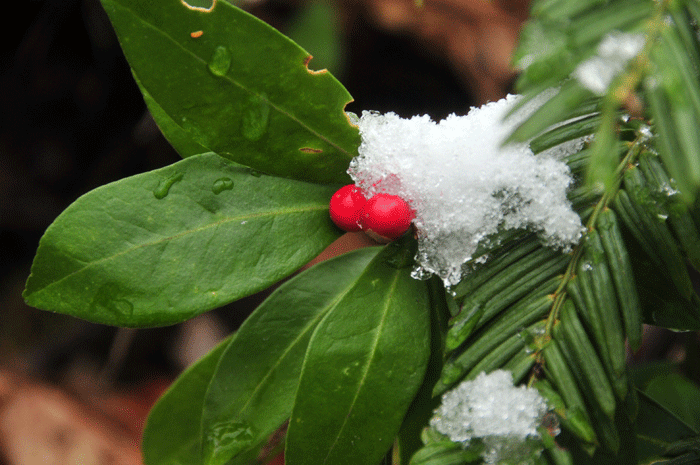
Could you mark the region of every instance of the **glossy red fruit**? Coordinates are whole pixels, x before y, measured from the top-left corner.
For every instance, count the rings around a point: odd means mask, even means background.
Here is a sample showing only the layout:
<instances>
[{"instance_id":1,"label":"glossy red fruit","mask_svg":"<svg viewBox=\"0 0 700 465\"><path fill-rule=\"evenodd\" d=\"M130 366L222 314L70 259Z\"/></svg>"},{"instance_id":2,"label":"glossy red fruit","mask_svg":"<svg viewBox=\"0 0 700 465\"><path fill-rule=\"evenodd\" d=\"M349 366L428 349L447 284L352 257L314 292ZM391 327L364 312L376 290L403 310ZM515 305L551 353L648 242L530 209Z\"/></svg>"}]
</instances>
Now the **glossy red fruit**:
<instances>
[{"instance_id":1,"label":"glossy red fruit","mask_svg":"<svg viewBox=\"0 0 700 465\"><path fill-rule=\"evenodd\" d=\"M361 230L359 223L361 211L367 201L360 188L351 183L339 189L332 197L330 201L330 216L334 223L340 228L349 232L356 232Z\"/></svg>"},{"instance_id":2,"label":"glossy red fruit","mask_svg":"<svg viewBox=\"0 0 700 465\"><path fill-rule=\"evenodd\" d=\"M378 239L395 240L404 234L409 228L413 219L415 218L415 213L410 207L407 202L398 196L383 193L379 193L370 198L365 204L360 217L360 225L363 231L367 232L373 238Z\"/></svg>"}]
</instances>

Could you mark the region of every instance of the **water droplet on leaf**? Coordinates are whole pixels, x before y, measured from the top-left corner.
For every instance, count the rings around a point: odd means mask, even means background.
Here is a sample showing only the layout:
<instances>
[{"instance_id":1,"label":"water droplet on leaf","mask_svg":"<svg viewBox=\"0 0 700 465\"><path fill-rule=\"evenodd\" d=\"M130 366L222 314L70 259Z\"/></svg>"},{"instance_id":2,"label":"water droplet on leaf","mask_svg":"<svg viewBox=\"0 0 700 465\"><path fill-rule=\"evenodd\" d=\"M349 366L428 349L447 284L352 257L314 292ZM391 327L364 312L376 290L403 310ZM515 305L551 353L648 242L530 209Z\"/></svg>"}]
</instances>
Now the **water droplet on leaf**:
<instances>
[{"instance_id":1,"label":"water droplet on leaf","mask_svg":"<svg viewBox=\"0 0 700 465\"><path fill-rule=\"evenodd\" d=\"M213 185L212 188L213 193L217 195L226 190L232 190L234 183L229 177L223 177L216 180Z\"/></svg>"},{"instance_id":2,"label":"water droplet on leaf","mask_svg":"<svg viewBox=\"0 0 700 465\"><path fill-rule=\"evenodd\" d=\"M261 139L266 132L268 127L269 115L269 105L267 101L267 95L263 93L260 96L254 95L249 98L244 110L241 125L241 131L243 136L248 140L255 141Z\"/></svg>"},{"instance_id":3,"label":"water droplet on leaf","mask_svg":"<svg viewBox=\"0 0 700 465\"><path fill-rule=\"evenodd\" d=\"M255 170L250 170L250 174L255 177L261 177L262 175L263 174L259 171Z\"/></svg>"},{"instance_id":4,"label":"water droplet on leaf","mask_svg":"<svg viewBox=\"0 0 700 465\"><path fill-rule=\"evenodd\" d=\"M166 197L169 193L171 186L176 183L180 181L183 177L183 173L176 173L165 179L161 180L156 188L153 192L155 198L160 200Z\"/></svg>"},{"instance_id":5,"label":"water droplet on leaf","mask_svg":"<svg viewBox=\"0 0 700 465\"><path fill-rule=\"evenodd\" d=\"M205 437L205 459L204 463L207 465L224 465L232 458L243 451L252 444L255 437L253 428L246 422L233 420L216 423L207 430Z\"/></svg>"},{"instance_id":6,"label":"water droplet on leaf","mask_svg":"<svg viewBox=\"0 0 700 465\"><path fill-rule=\"evenodd\" d=\"M231 65L231 56L228 50L223 46L217 46L213 54L211 59L208 64L208 69L215 75L221 77L226 75Z\"/></svg>"}]
</instances>

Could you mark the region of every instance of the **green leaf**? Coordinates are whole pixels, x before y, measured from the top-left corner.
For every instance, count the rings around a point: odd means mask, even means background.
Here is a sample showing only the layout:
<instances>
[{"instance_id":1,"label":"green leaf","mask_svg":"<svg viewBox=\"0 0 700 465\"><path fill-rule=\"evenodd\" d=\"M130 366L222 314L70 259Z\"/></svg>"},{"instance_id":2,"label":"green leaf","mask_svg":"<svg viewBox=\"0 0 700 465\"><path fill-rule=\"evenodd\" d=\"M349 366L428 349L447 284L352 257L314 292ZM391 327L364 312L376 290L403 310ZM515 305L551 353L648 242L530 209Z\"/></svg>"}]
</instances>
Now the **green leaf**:
<instances>
[{"instance_id":1,"label":"green leaf","mask_svg":"<svg viewBox=\"0 0 700 465\"><path fill-rule=\"evenodd\" d=\"M598 217L598 226L608 265L610 266L610 274L615 287L617 299L623 318L626 335L633 351L638 350L641 344L642 336L642 321L641 308L633 274L632 266L614 210L604 209Z\"/></svg>"},{"instance_id":2,"label":"green leaf","mask_svg":"<svg viewBox=\"0 0 700 465\"><path fill-rule=\"evenodd\" d=\"M599 114L592 114L562 125L555 128L537 137L530 142L530 148L534 153L538 153L565 142L593 134L598 126L601 124L601 118Z\"/></svg>"},{"instance_id":3,"label":"green leaf","mask_svg":"<svg viewBox=\"0 0 700 465\"><path fill-rule=\"evenodd\" d=\"M590 155L590 162L586 174L586 181L589 186L593 186L602 185L607 193L613 193L617 186L617 176L616 169L620 161L616 148L619 144L616 121L618 116L614 108L608 102L604 107L600 124L595 134L591 148Z\"/></svg>"},{"instance_id":4,"label":"green leaf","mask_svg":"<svg viewBox=\"0 0 700 465\"><path fill-rule=\"evenodd\" d=\"M328 202L335 188L259 175L210 153L191 157L167 167L114 182L85 194L64 211L47 230L40 243L24 293L28 305L71 315L99 323L125 326L155 326L175 323L263 289L293 272L319 253L340 234L328 216Z\"/></svg>"},{"instance_id":5,"label":"green leaf","mask_svg":"<svg viewBox=\"0 0 700 465\"><path fill-rule=\"evenodd\" d=\"M516 128L514 132L510 135L506 142L524 142L536 136L552 126L575 116L580 105L592 96L591 92L583 88L575 80L570 80L563 83L560 89L544 103L526 120Z\"/></svg>"},{"instance_id":6,"label":"green leaf","mask_svg":"<svg viewBox=\"0 0 700 465\"><path fill-rule=\"evenodd\" d=\"M244 323L226 348L211 379L201 412L202 424L203 463L208 465L228 463L231 458L245 452L251 447L267 439L290 415L305 353L311 334L324 315L333 308L355 284L362 271L381 248L371 247L352 252L321 263L303 272L281 286L266 299ZM237 437L233 434L237 430L241 432Z\"/></svg>"},{"instance_id":7,"label":"green leaf","mask_svg":"<svg viewBox=\"0 0 700 465\"><path fill-rule=\"evenodd\" d=\"M201 415L205 393L210 380L220 358L232 338L227 338L205 356L182 373L155 405L149 414L143 434L142 453L145 465L199 464L201 452L200 433L199 423L192 421Z\"/></svg>"},{"instance_id":8,"label":"green leaf","mask_svg":"<svg viewBox=\"0 0 700 465\"><path fill-rule=\"evenodd\" d=\"M649 382L644 390L644 393L659 403L693 429L696 433L700 433L700 389L691 381L677 373L669 373L669 374L657 376Z\"/></svg>"},{"instance_id":9,"label":"green leaf","mask_svg":"<svg viewBox=\"0 0 700 465\"><path fill-rule=\"evenodd\" d=\"M306 65L310 55L276 30L245 12L222 1L214 2L210 10L192 8L183 0L156 0L145 2L138 0L103 0L103 4L114 26L125 54L139 82L153 101L195 142L231 160L270 174L322 183L347 183L349 177L345 172L360 143L358 129L349 122L343 109L352 97L330 73L310 71Z\"/></svg>"},{"instance_id":10,"label":"green leaf","mask_svg":"<svg viewBox=\"0 0 700 465\"><path fill-rule=\"evenodd\" d=\"M472 340L468 340L466 350L453 356L446 362L440 379L434 389L433 395L440 395L461 379L478 363L513 335L519 333L524 327L528 327L543 317L551 307L553 298L549 295L557 288L559 278L554 278L537 288L506 310L500 316L493 319L473 336Z\"/></svg>"},{"instance_id":11,"label":"green leaf","mask_svg":"<svg viewBox=\"0 0 700 465\"><path fill-rule=\"evenodd\" d=\"M442 441L428 444L419 450L410 460L409 465L462 465L479 459L479 454L474 452L469 449L464 449L460 444L449 441Z\"/></svg>"},{"instance_id":12,"label":"green leaf","mask_svg":"<svg viewBox=\"0 0 700 465\"><path fill-rule=\"evenodd\" d=\"M641 171L636 167L631 167L624 172L625 190L619 192L616 199L615 208L627 226L632 230L636 226L636 237L642 246L646 246L647 252L669 276L682 296L689 300L694 292L678 242L670 231L665 219L656 217L644 204L648 189Z\"/></svg>"},{"instance_id":13,"label":"green leaf","mask_svg":"<svg viewBox=\"0 0 700 465\"><path fill-rule=\"evenodd\" d=\"M135 79L138 84L151 115L166 139L180 155L184 158L194 155L209 152L206 148L196 142L188 132L174 121L158 104L138 80L134 74Z\"/></svg>"},{"instance_id":14,"label":"green leaf","mask_svg":"<svg viewBox=\"0 0 700 465\"><path fill-rule=\"evenodd\" d=\"M396 268L387 260L387 253L382 253L367 267L354 286L316 328L309 344L289 425L285 458L287 465L313 465L347 463L378 463L393 442L402 420L423 379L430 350L430 311L425 282L410 278L410 267Z\"/></svg>"},{"instance_id":15,"label":"green leaf","mask_svg":"<svg viewBox=\"0 0 700 465\"><path fill-rule=\"evenodd\" d=\"M679 191L674 188L675 184L669 177L664 168L658 160L656 155L649 152L643 152L639 158L639 165L649 185L649 201L647 205L661 217L666 215L682 247L683 251L694 268L700 271L700 234L691 214L696 207L690 207L681 201Z\"/></svg>"},{"instance_id":16,"label":"green leaf","mask_svg":"<svg viewBox=\"0 0 700 465\"><path fill-rule=\"evenodd\" d=\"M588 387L586 394L590 394L590 399L594 404L598 404L607 417L612 419L615 413L616 403L612 388L602 364L577 315L573 303L569 299L562 305L560 325L555 326L554 336L569 365L580 378Z\"/></svg>"},{"instance_id":17,"label":"green leaf","mask_svg":"<svg viewBox=\"0 0 700 465\"><path fill-rule=\"evenodd\" d=\"M400 464L408 464L415 452L423 447L420 435L432 416L434 411L439 405L440 399L432 396L433 387L440 375L444 353L445 343L444 341L448 318L450 314L448 301L449 295L445 290L443 283L437 276L433 276L427 283L431 309L430 340L431 349L425 377L421 386L413 400L404 419L395 444L394 456L398 455Z\"/></svg>"},{"instance_id":18,"label":"green leaf","mask_svg":"<svg viewBox=\"0 0 700 465\"><path fill-rule=\"evenodd\" d=\"M660 154L670 173L681 188L681 195L688 204L692 204L696 196L700 183L700 137L695 130L700 122L700 82L697 76L697 64L691 61L688 48L683 45L676 27L667 28L662 32L659 44L654 50L653 59L658 72L646 82L647 95L659 136L658 146ZM669 113L661 113L667 108ZM675 139L668 140L669 136Z\"/></svg>"},{"instance_id":19,"label":"green leaf","mask_svg":"<svg viewBox=\"0 0 700 465\"><path fill-rule=\"evenodd\" d=\"M637 435L637 444L638 456L641 458L657 456L661 455L673 442L693 437L697 435L693 430L674 413L654 399L640 391L639 395L640 405L639 413L636 421Z\"/></svg>"},{"instance_id":20,"label":"green leaf","mask_svg":"<svg viewBox=\"0 0 700 465\"><path fill-rule=\"evenodd\" d=\"M625 360L624 333L622 325L622 317L617 304L616 292L601 239L597 230L590 230L586 237L584 244L584 266L579 269L579 276L588 278L584 282L588 282L593 292L593 305L587 310L598 313L598 317L602 323L604 338L600 347L602 353L606 354L610 362L611 378L624 374L626 370Z\"/></svg>"}]
</instances>

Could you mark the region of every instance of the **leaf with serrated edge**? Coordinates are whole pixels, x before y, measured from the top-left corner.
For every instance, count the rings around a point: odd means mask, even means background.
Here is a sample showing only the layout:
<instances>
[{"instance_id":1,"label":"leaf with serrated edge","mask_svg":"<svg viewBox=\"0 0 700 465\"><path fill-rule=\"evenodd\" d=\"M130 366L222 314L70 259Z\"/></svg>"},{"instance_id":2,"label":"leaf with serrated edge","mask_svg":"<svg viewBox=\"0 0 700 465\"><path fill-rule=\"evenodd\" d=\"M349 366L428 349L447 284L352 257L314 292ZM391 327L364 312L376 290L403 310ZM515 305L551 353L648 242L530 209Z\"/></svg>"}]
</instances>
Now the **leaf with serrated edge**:
<instances>
[{"instance_id":1,"label":"leaf with serrated edge","mask_svg":"<svg viewBox=\"0 0 700 465\"><path fill-rule=\"evenodd\" d=\"M263 289L287 276L309 261L340 235L328 216L328 202L336 188L265 176L255 176L247 169L211 153L190 157L168 167L120 180L87 193L65 210L47 230L40 243L23 296L29 305L74 316L99 323L123 326L157 326L176 323Z\"/></svg>"},{"instance_id":2,"label":"leaf with serrated edge","mask_svg":"<svg viewBox=\"0 0 700 465\"><path fill-rule=\"evenodd\" d=\"M239 163L270 174L322 183L347 183L349 178L345 171L360 142L358 129L350 123L343 109L352 99L348 92L329 72L308 70L310 55L275 29L249 14L223 1L213 2L212 9L192 8L183 0L102 0L103 4L116 31L125 55L140 83L170 118L191 135L193 140L208 149Z\"/></svg>"}]
</instances>

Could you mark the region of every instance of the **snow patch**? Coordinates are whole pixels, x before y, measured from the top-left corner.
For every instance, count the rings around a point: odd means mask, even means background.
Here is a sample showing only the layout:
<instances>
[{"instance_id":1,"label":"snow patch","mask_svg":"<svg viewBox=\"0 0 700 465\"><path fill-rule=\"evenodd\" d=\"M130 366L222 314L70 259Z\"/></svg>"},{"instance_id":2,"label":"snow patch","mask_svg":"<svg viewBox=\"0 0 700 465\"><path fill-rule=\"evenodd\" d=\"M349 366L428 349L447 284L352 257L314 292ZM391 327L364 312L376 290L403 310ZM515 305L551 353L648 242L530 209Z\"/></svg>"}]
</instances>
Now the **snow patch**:
<instances>
[{"instance_id":1,"label":"snow patch","mask_svg":"<svg viewBox=\"0 0 700 465\"><path fill-rule=\"evenodd\" d=\"M487 375L483 372L473 380L463 382L455 388L442 396L442 403L430 421L430 425L437 431L449 437L452 441L462 443L466 448L473 439L480 439L485 446L483 457L486 463L494 463L518 457L525 458L541 449L541 444L533 451L533 440L526 444L526 440L539 438L538 428L549 408L545 400L536 389L523 386L514 387L511 371L497 370Z\"/></svg>"},{"instance_id":2,"label":"snow patch","mask_svg":"<svg viewBox=\"0 0 700 465\"><path fill-rule=\"evenodd\" d=\"M583 139L561 145L534 156L527 143L501 145L506 138L539 105L530 103L504 122L505 116L521 97L510 95L505 98L471 110L466 116L451 115L436 124L427 115L404 119L392 113L363 112L361 118L351 114L351 120L359 126L362 140L358 156L351 161L348 172L356 184L367 192L368 196L381 192L398 195L406 200L416 212L414 223L417 229L419 249L416 257L419 267L413 275L420 277L438 274L448 287L459 282L465 269L463 265L471 259L479 244L498 231L510 229L528 229L538 232L546 245L565 249L578 242L583 231L580 219L572 209L565 194L572 182L569 169L561 158L582 149Z\"/></svg>"},{"instance_id":3,"label":"snow patch","mask_svg":"<svg viewBox=\"0 0 700 465\"><path fill-rule=\"evenodd\" d=\"M601 96L606 93L613 79L624 70L628 62L642 50L646 37L642 34L632 34L615 31L606 35L599 44L596 55L579 64L573 74L582 86Z\"/></svg>"}]
</instances>

